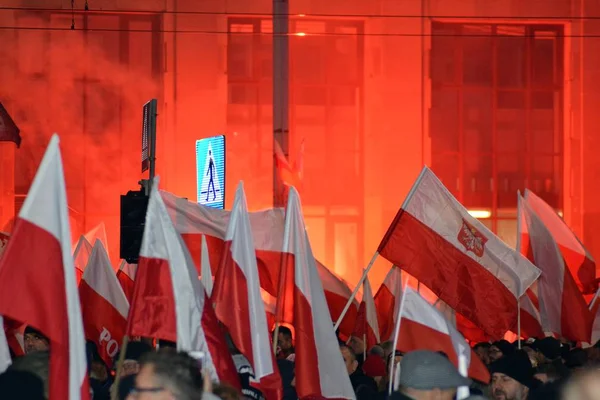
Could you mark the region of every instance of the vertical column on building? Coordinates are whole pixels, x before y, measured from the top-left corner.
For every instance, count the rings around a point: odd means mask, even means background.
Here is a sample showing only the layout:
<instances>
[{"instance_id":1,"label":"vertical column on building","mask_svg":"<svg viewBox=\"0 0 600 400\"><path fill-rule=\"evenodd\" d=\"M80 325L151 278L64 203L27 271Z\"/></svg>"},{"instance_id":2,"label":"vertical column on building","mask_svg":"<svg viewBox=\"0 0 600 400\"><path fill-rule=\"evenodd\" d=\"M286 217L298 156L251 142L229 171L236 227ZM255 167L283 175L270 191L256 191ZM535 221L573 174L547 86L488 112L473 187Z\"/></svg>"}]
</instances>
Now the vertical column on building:
<instances>
[{"instance_id":1,"label":"vertical column on building","mask_svg":"<svg viewBox=\"0 0 600 400\"><path fill-rule=\"evenodd\" d=\"M289 0L273 0L273 112L273 140L279 144L285 156L288 157L289 149L289 38L288 34L289 28ZM274 146L273 161L273 202L275 207L284 207L286 189L278 174L275 159L275 148Z\"/></svg>"}]
</instances>

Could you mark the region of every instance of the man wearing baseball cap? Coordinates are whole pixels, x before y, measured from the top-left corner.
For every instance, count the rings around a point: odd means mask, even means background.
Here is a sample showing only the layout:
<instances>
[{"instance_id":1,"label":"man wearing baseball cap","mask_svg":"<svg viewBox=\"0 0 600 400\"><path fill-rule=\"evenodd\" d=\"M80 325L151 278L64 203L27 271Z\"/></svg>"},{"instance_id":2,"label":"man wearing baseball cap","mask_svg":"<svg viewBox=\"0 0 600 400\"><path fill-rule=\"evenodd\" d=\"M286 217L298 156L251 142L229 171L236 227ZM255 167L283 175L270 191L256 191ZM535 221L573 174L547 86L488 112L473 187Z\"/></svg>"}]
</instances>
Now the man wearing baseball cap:
<instances>
[{"instance_id":1,"label":"man wearing baseball cap","mask_svg":"<svg viewBox=\"0 0 600 400\"><path fill-rule=\"evenodd\" d=\"M460 375L457 369L447 358L436 352L425 350L417 350L404 355L399 365L400 371L399 378L400 390L392 395L391 399L402 400L423 400L435 398L441 400L453 400L459 387L471 385L470 380Z\"/></svg>"}]
</instances>

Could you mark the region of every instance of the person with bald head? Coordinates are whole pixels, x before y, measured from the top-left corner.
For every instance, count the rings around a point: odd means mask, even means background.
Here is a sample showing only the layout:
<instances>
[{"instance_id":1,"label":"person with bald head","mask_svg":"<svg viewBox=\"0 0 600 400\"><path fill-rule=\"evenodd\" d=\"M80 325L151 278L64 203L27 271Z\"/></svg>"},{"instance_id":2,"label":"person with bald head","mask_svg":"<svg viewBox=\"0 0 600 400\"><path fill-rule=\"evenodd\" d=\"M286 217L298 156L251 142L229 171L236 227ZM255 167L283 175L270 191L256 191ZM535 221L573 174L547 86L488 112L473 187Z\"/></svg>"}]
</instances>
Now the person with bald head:
<instances>
[{"instance_id":1,"label":"person with bald head","mask_svg":"<svg viewBox=\"0 0 600 400\"><path fill-rule=\"evenodd\" d=\"M588 369L577 373L571 377L563 389L561 398L564 400L600 400L600 369Z\"/></svg>"}]
</instances>

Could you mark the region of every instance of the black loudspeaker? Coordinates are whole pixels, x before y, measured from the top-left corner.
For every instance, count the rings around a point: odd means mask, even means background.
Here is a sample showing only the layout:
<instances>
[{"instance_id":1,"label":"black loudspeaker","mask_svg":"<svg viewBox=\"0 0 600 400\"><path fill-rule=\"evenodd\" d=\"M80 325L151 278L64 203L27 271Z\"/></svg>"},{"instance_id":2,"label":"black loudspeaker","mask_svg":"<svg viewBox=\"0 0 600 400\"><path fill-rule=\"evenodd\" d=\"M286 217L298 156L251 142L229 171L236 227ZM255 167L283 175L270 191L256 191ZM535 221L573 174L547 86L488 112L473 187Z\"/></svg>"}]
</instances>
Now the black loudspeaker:
<instances>
[{"instance_id":1,"label":"black loudspeaker","mask_svg":"<svg viewBox=\"0 0 600 400\"><path fill-rule=\"evenodd\" d=\"M125 260L129 263L133 264L137 263L141 246L149 197L142 191L131 191L121 196L120 209L120 258Z\"/></svg>"}]
</instances>

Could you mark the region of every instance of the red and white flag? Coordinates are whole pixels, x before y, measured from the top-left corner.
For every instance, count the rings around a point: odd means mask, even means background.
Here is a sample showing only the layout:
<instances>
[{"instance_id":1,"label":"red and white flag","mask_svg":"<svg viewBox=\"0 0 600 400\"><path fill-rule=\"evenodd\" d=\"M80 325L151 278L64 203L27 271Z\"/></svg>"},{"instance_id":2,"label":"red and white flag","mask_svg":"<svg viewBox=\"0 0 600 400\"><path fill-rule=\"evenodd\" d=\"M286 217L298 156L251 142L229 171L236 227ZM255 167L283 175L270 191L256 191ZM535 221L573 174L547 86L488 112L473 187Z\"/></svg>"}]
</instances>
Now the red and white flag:
<instances>
[{"instance_id":1,"label":"red and white flag","mask_svg":"<svg viewBox=\"0 0 600 400\"><path fill-rule=\"evenodd\" d=\"M49 371L49 400L88 399L90 394L88 385L85 340L71 248L71 238L63 168L59 147L59 138L54 134L49 144L15 224L11 239L0 262L0 315L32 326L44 333L49 339L51 349Z\"/></svg>"},{"instance_id":2,"label":"red and white flag","mask_svg":"<svg viewBox=\"0 0 600 400\"><path fill-rule=\"evenodd\" d=\"M101 358L110 367L122 341L125 333L129 306L128 301L119 283L103 245L101 241L96 241L91 255L79 286L79 290L85 335L87 339L95 342Z\"/></svg>"},{"instance_id":3,"label":"red and white flag","mask_svg":"<svg viewBox=\"0 0 600 400\"><path fill-rule=\"evenodd\" d=\"M84 235L87 240L93 247L97 241L101 242L107 254L109 254L107 236L105 224L104 222L101 222ZM110 260L110 254L109 257ZM112 268L112 263L111 266Z\"/></svg>"},{"instance_id":4,"label":"red and white flag","mask_svg":"<svg viewBox=\"0 0 600 400\"><path fill-rule=\"evenodd\" d=\"M230 216L230 211L203 206L177 197L167 192L161 191L161 195L176 228L184 240L196 264L198 274L202 275L201 267L206 265L205 259L210 263L213 275L216 274L225 242L226 229ZM279 280L281 275L283 236L285 214L283 209L272 209L249 213L253 239L255 247L261 287L272 296L286 303L282 308L283 312L278 321L292 324L291 316L293 307L292 294L287 291L280 293ZM337 321L352 292L346 283L317 261L317 269L323 283L328 306L333 319ZM351 335L359 303L354 302L340 326L340 331L347 335ZM203 240L207 241L208 257L202 253ZM288 284L283 285L287 290Z\"/></svg>"},{"instance_id":5,"label":"red and white flag","mask_svg":"<svg viewBox=\"0 0 600 400\"><path fill-rule=\"evenodd\" d=\"M517 323L517 300L540 275L540 271L524 257L508 246L471 215L449 192L428 167L424 168L381 242L377 251L385 258L397 265L424 284L451 307L481 328L493 338L500 338Z\"/></svg>"},{"instance_id":6,"label":"red and white flag","mask_svg":"<svg viewBox=\"0 0 600 400\"><path fill-rule=\"evenodd\" d=\"M577 237L555 210L543 200L527 189L524 195L524 201L533 210L552 236L558 247L566 265L571 273L579 289L583 294L592 295L595 293L598 287L598 283L595 260Z\"/></svg>"},{"instance_id":7,"label":"red and white flag","mask_svg":"<svg viewBox=\"0 0 600 400\"><path fill-rule=\"evenodd\" d=\"M92 246L88 240L82 235L78 241L74 251L73 255L76 277L76 281L79 286L80 282L85 269L92 252Z\"/></svg>"},{"instance_id":8,"label":"red and white flag","mask_svg":"<svg viewBox=\"0 0 600 400\"><path fill-rule=\"evenodd\" d=\"M465 359L468 370L468 376L481 382L489 383L490 375L487 368L473 352L463 337L441 313L410 287L406 287L404 294L400 311L401 321L397 321L395 336L396 349L405 352L423 349L444 352L455 365L459 368L459 359L462 355Z\"/></svg>"},{"instance_id":9,"label":"red and white flag","mask_svg":"<svg viewBox=\"0 0 600 400\"><path fill-rule=\"evenodd\" d=\"M201 281L209 299L212 295L213 287L213 278L209 254L208 245L206 239L206 235L202 235L201 260L201 269L200 271Z\"/></svg>"},{"instance_id":10,"label":"red and white flag","mask_svg":"<svg viewBox=\"0 0 600 400\"><path fill-rule=\"evenodd\" d=\"M267 400L278 400L282 398L282 384L271 343L265 308L261 294L256 257L243 186L240 181L237 189L227 231L225 249L215 280L214 290L211 299L214 305L217 317L227 328L236 347L248 360L252 366L254 378L251 384L261 391Z\"/></svg>"},{"instance_id":11,"label":"red and white flag","mask_svg":"<svg viewBox=\"0 0 600 400\"><path fill-rule=\"evenodd\" d=\"M363 283L363 291L362 300L357 315L354 331L351 335L360 339L366 338L366 347L369 348L381 342L379 333L379 329L376 305L374 301L373 293L367 276Z\"/></svg>"},{"instance_id":12,"label":"red and white flag","mask_svg":"<svg viewBox=\"0 0 600 400\"><path fill-rule=\"evenodd\" d=\"M593 317L566 264L560 249L553 237L551 232L528 203L519 197L520 206L519 210L523 213L529 234L529 243L535 264L543 271L537 284L539 307L543 330L574 341L590 342L593 321Z\"/></svg>"},{"instance_id":13,"label":"red and white flag","mask_svg":"<svg viewBox=\"0 0 600 400\"><path fill-rule=\"evenodd\" d=\"M380 287L374 297L374 301L378 316L379 330L381 339L385 341L392 339L394 331L395 323L399 310L400 303L402 298L402 276L400 268L394 265L389 271Z\"/></svg>"},{"instance_id":14,"label":"red and white flag","mask_svg":"<svg viewBox=\"0 0 600 400\"><path fill-rule=\"evenodd\" d=\"M137 264L130 264L123 260L122 259L119 269L116 274L116 276L124 293L126 297L129 302L131 301L133 295L135 278L137 268Z\"/></svg>"},{"instance_id":15,"label":"red and white flag","mask_svg":"<svg viewBox=\"0 0 600 400\"><path fill-rule=\"evenodd\" d=\"M136 275L134 295L130 309L127 331L128 336L154 337L176 342L178 350L203 352L205 364L213 379L223 381L240 388L239 378L222 331L199 279L191 257L181 238L176 231L157 188L159 179L155 179L152 186L146 217L145 228Z\"/></svg>"},{"instance_id":16,"label":"red and white flag","mask_svg":"<svg viewBox=\"0 0 600 400\"><path fill-rule=\"evenodd\" d=\"M299 196L293 187L289 190L283 249L287 256L293 257L292 263L294 272L294 319L296 355L295 364L296 390L299 398L317 396L322 398L343 399L355 399L355 395L347 373L333 328L333 323L327 307L322 285L318 275L315 261L305 228Z\"/></svg>"}]
</instances>

